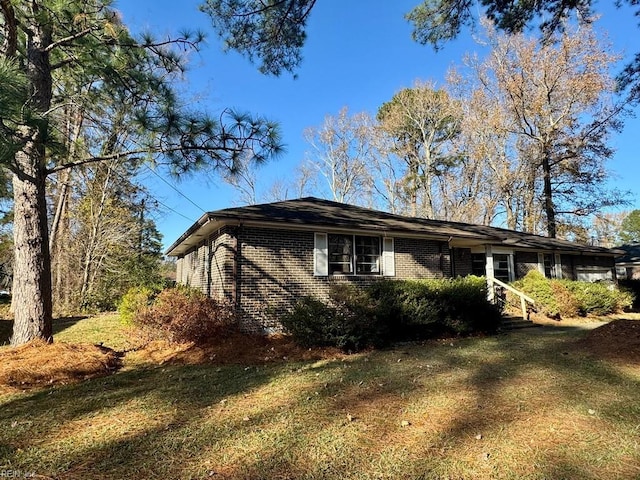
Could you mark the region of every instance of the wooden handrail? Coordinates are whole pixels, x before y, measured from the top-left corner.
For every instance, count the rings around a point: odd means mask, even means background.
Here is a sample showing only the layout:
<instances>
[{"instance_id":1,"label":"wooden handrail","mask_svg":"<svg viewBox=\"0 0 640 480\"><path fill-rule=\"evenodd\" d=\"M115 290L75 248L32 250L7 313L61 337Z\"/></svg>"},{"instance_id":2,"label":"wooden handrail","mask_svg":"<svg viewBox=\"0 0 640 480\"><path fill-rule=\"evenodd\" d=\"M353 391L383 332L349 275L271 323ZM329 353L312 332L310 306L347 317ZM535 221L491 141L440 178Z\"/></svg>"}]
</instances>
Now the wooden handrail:
<instances>
[{"instance_id":1,"label":"wooden handrail","mask_svg":"<svg viewBox=\"0 0 640 480\"><path fill-rule=\"evenodd\" d=\"M526 302L528 302L535 306L535 302L533 299L522 292L503 282L495 278L491 278L487 277L487 281L492 297L494 293L494 283L501 287L511 292L520 297L521 303L521 307L522 315L523 319L528 320L527 310L526 306Z\"/></svg>"}]
</instances>

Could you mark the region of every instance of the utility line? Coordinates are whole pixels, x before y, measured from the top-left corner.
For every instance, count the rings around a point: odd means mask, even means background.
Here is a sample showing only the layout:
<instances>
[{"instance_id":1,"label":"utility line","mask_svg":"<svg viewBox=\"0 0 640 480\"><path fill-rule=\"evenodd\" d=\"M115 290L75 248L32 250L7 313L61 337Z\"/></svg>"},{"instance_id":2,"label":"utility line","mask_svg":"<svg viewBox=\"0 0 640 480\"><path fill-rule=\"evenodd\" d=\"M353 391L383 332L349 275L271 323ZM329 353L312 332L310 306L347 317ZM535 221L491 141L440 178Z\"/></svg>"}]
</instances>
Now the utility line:
<instances>
[{"instance_id":1,"label":"utility line","mask_svg":"<svg viewBox=\"0 0 640 480\"><path fill-rule=\"evenodd\" d=\"M188 217L169 206L159 200L155 197L147 193L147 195L151 197L153 200L167 209L193 223L196 221Z\"/></svg>"},{"instance_id":2,"label":"utility line","mask_svg":"<svg viewBox=\"0 0 640 480\"><path fill-rule=\"evenodd\" d=\"M144 166L152 173L176 192L188 201L193 205L204 213L207 211L197 204L183 193L176 187L156 172L150 167L145 163Z\"/></svg>"}]
</instances>

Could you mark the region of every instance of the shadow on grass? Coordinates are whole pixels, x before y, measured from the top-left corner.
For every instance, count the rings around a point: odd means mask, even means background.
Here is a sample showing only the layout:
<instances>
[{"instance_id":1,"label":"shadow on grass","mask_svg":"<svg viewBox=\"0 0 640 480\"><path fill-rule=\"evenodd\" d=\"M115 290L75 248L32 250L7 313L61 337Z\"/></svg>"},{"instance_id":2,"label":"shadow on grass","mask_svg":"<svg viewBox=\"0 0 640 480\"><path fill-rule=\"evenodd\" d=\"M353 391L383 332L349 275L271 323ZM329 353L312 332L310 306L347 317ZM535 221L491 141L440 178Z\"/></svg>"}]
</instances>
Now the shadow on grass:
<instances>
[{"instance_id":1,"label":"shadow on grass","mask_svg":"<svg viewBox=\"0 0 640 480\"><path fill-rule=\"evenodd\" d=\"M262 366L173 366L127 370L108 378L92 380L82 384L17 396L4 403L0 416L0 426L8 433L1 442L0 457L25 470L40 464L44 474L65 478L125 478L136 474L143 477L196 478L218 475L222 478L573 478L629 478L605 463L615 461L616 447L596 444L600 465L590 465L587 454L569 451L575 438L560 431L549 434L549 425L544 425L550 448L528 451L523 428L539 438L543 431L535 418L546 419L559 408L574 422L598 420L619 429L621 436L636 429L639 411L638 380L623 374L608 363L594 360L573 348L575 336L538 330L484 338L427 343L356 355L345 360L314 361ZM513 443L515 460L507 466L500 465L500 452L491 451L497 462L470 466L469 454L478 444L474 435L481 434L491 443L502 437ZM436 417L437 399L447 402L444 415ZM631 459L638 463L640 452L628 447ZM82 430L79 443L74 445L73 431ZM413 426L402 429L400 421L408 418ZM526 472L528 462L537 469ZM596 417L588 413L590 407L597 411ZM490 465L494 470L480 470Z\"/></svg>"},{"instance_id":2,"label":"shadow on grass","mask_svg":"<svg viewBox=\"0 0 640 480\"><path fill-rule=\"evenodd\" d=\"M71 327L80 321L90 317L86 316L69 316L67 317L62 317L53 319L52 328L54 336ZM6 319L2 318L0 321L0 346L9 344L13 331L13 319Z\"/></svg>"}]
</instances>

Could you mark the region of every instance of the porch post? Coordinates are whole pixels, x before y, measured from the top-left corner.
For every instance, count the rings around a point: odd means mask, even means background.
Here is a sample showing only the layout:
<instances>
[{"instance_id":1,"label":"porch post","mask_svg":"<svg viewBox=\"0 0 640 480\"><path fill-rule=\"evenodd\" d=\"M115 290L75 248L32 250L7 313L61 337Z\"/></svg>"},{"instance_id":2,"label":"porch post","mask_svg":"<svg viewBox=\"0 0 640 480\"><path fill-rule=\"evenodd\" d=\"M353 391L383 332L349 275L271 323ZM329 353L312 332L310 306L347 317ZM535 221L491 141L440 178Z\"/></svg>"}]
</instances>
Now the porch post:
<instances>
[{"instance_id":1,"label":"porch post","mask_svg":"<svg viewBox=\"0 0 640 480\"><path fill-rule=\"evenodd\" d=\"M486 260L485 269L488 286L488 297L489 301L494 302L494 285L493 281L494 277L494 267L492 249L490 245L485 245L485 252Z\"/></svg>"}]
</instances>

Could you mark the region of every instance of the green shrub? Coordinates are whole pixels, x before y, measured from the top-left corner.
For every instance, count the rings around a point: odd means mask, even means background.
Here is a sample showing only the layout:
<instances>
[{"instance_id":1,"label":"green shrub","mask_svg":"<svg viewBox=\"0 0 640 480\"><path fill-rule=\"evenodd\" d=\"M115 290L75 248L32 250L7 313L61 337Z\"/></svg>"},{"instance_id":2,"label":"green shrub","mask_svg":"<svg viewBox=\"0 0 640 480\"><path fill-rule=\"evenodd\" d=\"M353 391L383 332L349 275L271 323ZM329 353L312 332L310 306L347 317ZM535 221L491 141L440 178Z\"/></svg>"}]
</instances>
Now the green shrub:
<instances>
[{"instance_id":1,"label":"green shrub","mask_svg":"<svg viewBox=\"0 0 640 480\"><path fill-rule=\"evenodd\" d=\"M485 278L469 276L449 279L411 281L407 280L378 282L369 288L370 296L381 306L380 314L390 326L394 336L400 340L415 337L430 337L444 333L449 333L465 335L476 332L494 332L500 323L500 314L497 308L487 300L487 290Z\"/></svg>"},{"instance_id":2,"label":"green shrub","mask_svg":"<svg viewBox=\"0 0 640 480\"><path fill-rule=\"evenodd\" d=\"M538 311L552 318L569 317L579 315L605 315L617 312L630 307L633 301L633 296L631 292L625 289L621 289L606 282L598 282L594 283L568 280L551 280L546 278L539 272L534 270L529 272L523 279L514 282L513 286L535 299Z\"/></svg>"},{"instance_id":3,"label":"green shrub","mask_svg":"<svg viewBox=\"0 0 640 480\"><path fill-rule=\"evenodd\" d=\"M119 302L118 309L121 322L126 325L131 325L135 317L142 311L150 306L157 292L147 287L134 287L129 289Z\"/></svg>"},{"instance_id":4,"label":"green shrub","mask_svg":"<svg viewBox=\"0 0 640 480\"><path fill-rule=\"evenodd\" d=\"M380 347L394 340L411 340L433 337L444 333L464 335L476 332L491 332L496 330L500 321L499 310L488 301L485 280L479 277L466 277L457 279L414 281L381 281L365 288L342 284L332 287L329 301L325 302L309 297L301 299L290 314L284 316L281 321L286 331L292 334L297 341L305 346L334 346L353 351L368 347Z\"/></svg>"},{"instance_id":5,"label":"green shrub","mask_svg":"<svg viewBox=\"0 0 640 480\"><path fill-rule=\"evenodd\" d=\"M621 311L631 306L633 302L633 295L629 291L617 288L613 285L605 282L598 282L594 283L565 281L567 286L572 292L578 302L580 314L585 315L591 314L596 315L605 315Z\"/></svg>"},{"instance_id":6,"label":"green shrub","mask_svg":"<svg viewBox=\"0 0 640 480\"><path fill-rule=\"evenodd\" d=\"M357 351L370 347L380 347L389 342L388 328L380 320L377 308L365 290L348 284L331 286L329 303L310 297L302 298L295 304L293 310L281 318L281 323L286 331L291 334L298 343L306 347L320 346L334 346L346 351Z\"/></svg>"},{"instance_id":7,"label":"green shrub","mask_svg":"<svg viewBox=\"0 0 640 480\"><path fill-rule=\"evenodd\" d=\"M640 280L630 279L623 280L619 280L618 284L621 288L631 300L631 307L635 309L640 309Z\"/></svg>"},{"instance_id":8,"label":"green shrub","mask_svg":"<svg viewBox=\"0 0 640 480\"><path fill-rule=\"evenodd\" d=\"M550 281L543 274L536 270L530 270L523 278L513 283L513 287L523 292L535 300L535 306L538 312L546 315L551 318L561 318L561 309Z\"/></svg>"},{"instance_id":9,"label":"green shrub","mask_svg":"<svg viewBox=\"0 0 640 480\"><path fill-rule=\"evenodd\" d=\"M234 315L232 307L209 298L200 291L183 287L177 287L164 290L158 294L152 305L147 308L138 311L134 318L134 324L142 328L153 338L164 339L173 342L186 342L205 343L226 334L235 329Z\"/></svg>"}]
</instances>

